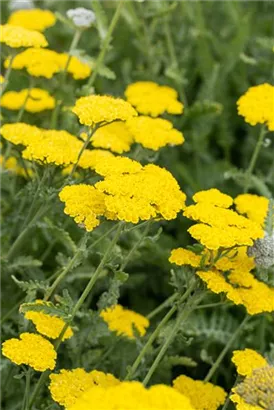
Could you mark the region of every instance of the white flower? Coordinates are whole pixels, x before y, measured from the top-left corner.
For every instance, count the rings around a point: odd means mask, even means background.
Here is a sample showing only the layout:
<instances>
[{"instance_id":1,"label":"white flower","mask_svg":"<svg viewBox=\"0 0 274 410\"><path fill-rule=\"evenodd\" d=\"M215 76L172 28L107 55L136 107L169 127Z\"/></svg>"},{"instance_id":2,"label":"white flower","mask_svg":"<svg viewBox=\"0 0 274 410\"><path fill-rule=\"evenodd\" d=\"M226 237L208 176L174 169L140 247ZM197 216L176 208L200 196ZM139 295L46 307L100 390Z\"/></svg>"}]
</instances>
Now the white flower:
<instances>
[{"instance_id":1,"label":"white flower","mask_svg":"<svg viewBox=\"0 0 274 410\"><path fill-rule=\"evenodd\" d=\"M68 18L72 20L75 26L81 28L87 28L91 26L94 22L96 18L94 12L85 8L81 7L73 9L69 9L66 13Z\"/></svg>"},{"instance_id":2,"label":"white flower","mask_svg":"<svg viewBox=\"0 0 274 410\"><path fill-rule=\"evenodd\" d=\"M9 5L9 9L13 11L23 9L31 9L35 8L34 4L32 0L10 0Z\"/></svg>"}]
</instances>

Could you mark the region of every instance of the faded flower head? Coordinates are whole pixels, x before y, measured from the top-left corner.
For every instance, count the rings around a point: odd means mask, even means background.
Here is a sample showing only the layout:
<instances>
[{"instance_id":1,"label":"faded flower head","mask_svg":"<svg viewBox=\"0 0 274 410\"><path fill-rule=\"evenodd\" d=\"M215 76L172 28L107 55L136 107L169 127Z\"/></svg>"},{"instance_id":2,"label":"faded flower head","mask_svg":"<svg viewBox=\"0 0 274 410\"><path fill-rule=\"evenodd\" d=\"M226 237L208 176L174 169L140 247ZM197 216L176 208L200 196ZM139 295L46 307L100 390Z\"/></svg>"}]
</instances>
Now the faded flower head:
<instances>
[{"instance_id":1,"label":"faded flower head","mask_svg":"<svg viewBox=\"0 0 274 410\"><path fill-rule=\"evenodd\" d=\"M79 28L87 28L89 27L95 22L96 18L94 12L88 9L81 7L73 9L69 9L66 13L68 18L71 19L74 25Z\"/></svg>"},{"instance_id":2,"label":"faded flower head","mask_svg":"<svg viewBox=\"0 0 274 410\"><path fill-rule=\"evenodd\" d=\"M259 406L259 408L269 410L274 410L274 367L267 364L267 366L255 369L250 376L246 377L244 381L238 385L233 391L237 394L247 403L254 406Z\"/></svg>"},{"instance_id":3,"label":"faded flower head","mask_svg":"<svg viewBox=\"0 0 274 410\"><path fill-rule=\"evenodd\" d=\"M16 10L31 9L35 7L33 1L31 0L10 0L9 3L9 9L13 11Z\"/></svg>"},{"instance_id":4,"label":"faded flower head","mask_svg":"<svg viewBox=\"0 0 274 410\"><path fill-rule=\"evenodd\" d=\"M273 232L271 236L267 234L262 238L255 241L252 247L249 247L247 252L250 257L254 257L257 266L265 268L267 268L271 267L274 263L274 234Z\"/></svg>"}]
</instances>

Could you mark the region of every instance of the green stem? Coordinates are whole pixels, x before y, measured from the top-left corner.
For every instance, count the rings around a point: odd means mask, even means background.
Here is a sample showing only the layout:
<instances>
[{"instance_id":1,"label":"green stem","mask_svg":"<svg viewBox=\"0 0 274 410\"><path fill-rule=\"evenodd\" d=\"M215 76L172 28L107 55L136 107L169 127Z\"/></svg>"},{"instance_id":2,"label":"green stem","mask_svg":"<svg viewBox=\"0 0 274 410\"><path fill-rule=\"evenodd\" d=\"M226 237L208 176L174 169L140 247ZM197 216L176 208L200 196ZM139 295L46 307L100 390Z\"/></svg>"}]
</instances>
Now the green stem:
<instances>
[{"instance_id":1,"label":"green stem","mask_svg":"<svg viewBox=\"0 0 274 410\"><path fill-rule=\"evenodd\" d=\"M83 153L87 147L89 143L91 138L94 133L99 127L100 126L95 126L92 130L91 128L89 134L87 138L82 146L81 150L79 152L76 163L74 164L72 169L68 177L69 180L73 175L75 172L81 157Z\"/></svg>"},{"instance_id":2,"label":"green stem","mask_svg":"<svg viewBox=\"0 0 274 410\"><path fill-rule=\"evenodd\" d=\"M77 245L77 250L74 255L63 269L62 273L59 275L57 277L46 293L44 299L46 301L50 298L60 283L66 276L71 270L76 262L79 256L83 251L83 246L86 244L88 232L86 232L80 241L78 247Z\"/></svg>"},{"instance_id":3,"label":"green stem","mask_svg":"<svg viewBox=\"0 0 274 410\"><path fill-rule=\"evenodd\" d=\"M265 126L261 126L259 137L254 150L248 167L245 174L245 178L244 193L248 192L250 186L252 174L262 146L263 145L264 137L267 132Z\"/></svg>"},{"instance_id":4,"label":"green stem","mask_svg":"<svg viewBox=\"0 0 274 410\"><path fill-rule=\"evenodd\" d=\"M121 271L123 271L127 265L132 256L141 244L144 239L147 235L151 225L151 221L149 221L144 230L143 233L139 239L134 245L129 252L123 262L120 268Z\"/></svg>"},{"instance_id":5,"label":"green stem","mask_svg":"<svg viewBox=\"0 0 274 410\"><path fill-rule=\"evenodd\" d=\"M164 309L172 304L178 297L178 293L175 293L172 295L156 308L147 315L147 319L151 320L151 319L157 315Z\"/></svg>"},{"instance_id":6,"label":"green stem","mask_svg":"<svg viewBox=\"0 0 274 410\"><path fill-rule=\"evenodd\" d=\"M24 101L23 104L20 109L17 117L16 122L20 122L22 119L26 106L27 103L30 96L31 91L33 86L32 83L31 79L30 82L28 90Z\"/></svg>"},{"instance_id":7,"label":"green stem","mask_svg":"<svg viewBox=\"0 0 274 410\"><path fill-rule=\"evenodd\" d=\"M25 242L27 236L28 236L30 228L48 211L48 205L42 205L42 207L40 208L26 227L20 234L10 248L8 253L7 255L7 259L10 260L12 259L18 250Z\"/></svg>"},{"instance_id":8,"label":"green stem","mask_svg":"<svg viewBox=\"0 0 274 410\"><path fill-rule=\"evenodd\" d=\"M231 347L233 343L240 333L246 324L250 317L247 315L241 323L236 330L231 336L227 343L219 355L217 359L209 371L204 380L206 382L210 381L210 380L213 376L215 372L218 368L226 354L229 350Z\"/></svg>"},{"instance_id":9,"label":"green stem","mask_svg":"<svg viewBox=\"0 0 274 410\"><path fill-rule=\"evenodd\" d=\"M103 62L110 43L112 34L117 23L119 19L120 14L123 4L125 0L120 0L117 7L113 17L109 26L109 28L105 38L104 38L101 50L98 57L93 71L91 75L87 84L88 87L92 87L95 81L98 74L98 72Z\"/></svg>"},{"instance_id":10,"label":"green stem","mask_svg":"<svg viewBox=\"0 0 274 410\"><path fill-rule=\"evenodd\" d=\"M31 369L29 368L26 373L26 381L25 388L24 399L22 405L22 410L29 410L29 404L28 406L29 399L30 385L31 373Z\"/></svg>"},{"instance_id":11,"label":"green stem","mask_svg":"<svg viewBox=\"0 0 274 410\"><path fill-rule=\"evenodd\" d=\"M9 64L5 73L4 80L4 81L1 87L0 88L0 95L1 97L6 88L8 84L8 80L11 72L12 70L12 64L14 59L16 55L14 54L13 53L10 57Z\"/></svg>"},{"instance_id":12,"label":"green stem","mask_svg":"<svg viewBox=\"0 0 274 410\"><path fill-rule=\"evenodd\" d=\"M138 356L131 367L130 368L126 377L125 380L130 380L134 375L136 371L141 363L143 358L146 354L148 350L151 346L158 336L161 330L177 310L179 305L183 303L189 296L193 290L195 285L193 283L193 285L189 287L179 300L178 303L174 304L168 312L160 322L155 329L140 352ZM178 296L178 294L175 295Z\"/></svg>"},{"instance_id":13,"label":"green stem","mask_svg":"<svg viewBox=\"0 0 274 410\"><path fill-rule=\"evenodd\" d=\"M13 306L1 319L0 324L2 325L13 313L14 312L18 309L19 309L20 305L24 302L25 298L25 297L22 299Z\"/></svg>"},{"instance_id":14,"label":"green stem","mask_svg":"<svg viewBox=\"0 0 274 410\"><path fill-rule=\"evenodd\" d=\"M181 312L177 317L177 319L173 328L165 342L161 348L146 376L143 381L144 386L148 386L147 385L158 366L165 354L168 348L173 341L179 330L182 324L189 316L193 310L196 305L198 304L201 299L202 296L196 299L196 301L193 301L192 306L188 303L184 306ZM189 289L187 293L187 298L193 290L194 287Z\"/></svg>"},{"instance_id":15,"label":"green stem","mask_svg":"<svg viewBox=\"0 0 274 410\"><path fill-rule=\"evenodd\" d=\"M81 37L83 31L81 30L76 30L73 37L69 50L68 54L69 54L66 64L64 68L63 74L63 78L62 85L64 85L66 78L68 68L71 60L73 56L72 53L77 46Z\"/></svg>"},{"instance_id":16,"label":"green stem","mask_svg":"<svg viewBox=\"0 0 274 410\"><path fill-rule=\"evenodd\" d=\"M123 222L119 222L118 225L117 231L115 235L105 253L100 263L94 273L83 292L75 306L70 317L70 320L64 326L57 340L56 339L55 348L57 352L62 341L64 335L70 324L74 319L77 313L85 301L88 295L92 289L100 275L113 249L119 238L123 228ZM45 371L41 376L35 388L30 401L30 410L32 407L41 388L46 381L51 371Z\"/></svg>"}]
</instances>

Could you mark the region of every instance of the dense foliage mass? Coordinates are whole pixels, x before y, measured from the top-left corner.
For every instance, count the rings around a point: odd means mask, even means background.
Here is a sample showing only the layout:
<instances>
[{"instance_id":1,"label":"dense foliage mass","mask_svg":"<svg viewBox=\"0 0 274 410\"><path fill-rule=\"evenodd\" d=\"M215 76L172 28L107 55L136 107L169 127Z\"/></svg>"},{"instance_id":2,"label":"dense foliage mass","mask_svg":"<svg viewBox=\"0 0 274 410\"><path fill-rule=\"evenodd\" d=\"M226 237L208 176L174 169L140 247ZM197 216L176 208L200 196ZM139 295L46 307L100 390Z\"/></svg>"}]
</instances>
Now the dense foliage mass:
<instances>
[{"instance_id":1,"label":"dense foliage mass","mask_svg":"<svg viewBox=\"0 0 274 410\"><path fill-rule=\"evenodd\" d=\"M11 0L2 3L1 42L1 133L2 225L2 405L4 410L249 410L274 410L274 248L273 215L274 163L273 146L274 115L273 57L274 53L273 3L269 1L234 2L196 1L98 1Z\"/></svg>"}]
</instances>

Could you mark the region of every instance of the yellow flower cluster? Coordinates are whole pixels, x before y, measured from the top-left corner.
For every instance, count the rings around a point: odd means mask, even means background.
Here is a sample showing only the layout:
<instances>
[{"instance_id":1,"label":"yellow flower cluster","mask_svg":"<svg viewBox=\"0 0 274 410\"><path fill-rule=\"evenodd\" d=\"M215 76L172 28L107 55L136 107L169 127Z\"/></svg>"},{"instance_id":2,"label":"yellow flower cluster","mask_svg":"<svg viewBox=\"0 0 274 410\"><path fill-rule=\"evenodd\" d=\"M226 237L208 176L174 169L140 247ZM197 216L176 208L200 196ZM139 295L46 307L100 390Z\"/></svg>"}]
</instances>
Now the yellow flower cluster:
<instances>
[{"instance_id":1,"label":"yellow flower cluster","mask_svg":"<svg viewBox=\"0 0 274 410\"><path fill-rule=\"evenodd\" d=\"M114 157L105 162L99 163L95 169L97 173L105 176L104 180L97 183L93 186L85 185L66 186L59 194L61 201L66 203L65 213L73 217L77 223L82 223L88 231L94 229L99 223L98 216L104 216L108 219L137 223L141 220L147 220L158 217L168 220L175 219L178 213L184 208L186 196L180 189L178 184L171 174L166 170L155 165L148 165L143 167L139 163L128 158L118 157Z\"/></svg>"},{"instance_id":2,"label":"yellow flower cluster","mask_svg":"<svg viewBox=\"0 0 274 410\"><path fill-rule=\"evenodd\" d=\"M1 127L0 132L4 138L16 145L21 144L27 147L23 152L23 158L40 162L66 166L77 163L79 153L82 147L83 143L74 136L66 131L62 130L48 130L40 128L23 123L17 123L13 124L6 124ZM112 153L102 150L91 150L85 149L79 161L79 167L86 169L94 169L100 163L113 157Z\"/></svg>"},{"instance_id":3,"label":"yellow flower cluster","mask_svg":"<svg viewBox=\"0 0 274 410\"><path fill-rule=\"evenodd\" d=\"M0 103L1 106L10 110L19 110L25 103L25 110L29 112L34 113L40 112L46 110L52 110L55 106L55 98L50 95L48 91L38 88L32 88L31 90L25 89L18 91L9 91L4 94L1 98Z\"/></svg>"},{"instance_id":4,"label":"yellow flower cluster","mask_svg":"<svg viewBox=\"0 0 274 410\"><path fill-rule=\"evenodd\" d=\"M105 202L108 211L116 215L116 218L128 222L137 223L141 220L147 220L158 217L168 220L175 219L178 213L184 208L185 204L186 196L181 190L177 182L167 170L158 166L150 164L143 167L137 163L136 168L140 166L142 169L134 171L135 163L130 166L129 173L125 170L123 174L115 174L119 165L119 157L111 160L114 166L112 172L110 167L106 166L108 173L104 180L97 183L96 188L100 191L106 193ZM101 173L101 169L96 168L96 172ZM106 172L101 174L106 176ZM99 168L102 168L100 163Z\"/></svg>"},{"instance_id":5,"label":"yellow flower cluster","mask_svg":"<svg viewBox=\"0 0 274 410\"><path fill-rule=\"evenodd\" d=\"M56 20L55 14L48 10L36 9L32 9L28 10L17 10L11 14L8 20L8 24L25 28L30 30L34 30L42 32L49 27L53 26L55 24Z\"/></svg>"},{"instance_id":6,"label":"yellow flower cluster","mask_svg":"<svg viewBox=\"0 0 274 410\"><path fill-rule=\"evenodd\" d=\"M161 86L156 83L148 81L141 81L131 84L126 88L125 95L128 101L141 113L146 115L150 115L156 117L164 113L165 111L171 114L183 114L183 104L177 100L178 94L175 90L170 87L166 86Z\"/></svg>"},{"instance_id":7,"label":"yellow flower cluster","mask_svg":"<svg viewBox=\"0 0 274 410\"><path fill-rule=\"evenodd\" d=\"M31 76L38 77L52 78L54 74L58 73L64 70L68 61L69 55L65 53L58 53L55 51L47 49L42 49L30 48L16 55L12 62L12 68L16 70L26 69ZM75 80L87 78L91 74L91 69L88 64L80 60L76 57L72 56L66 71L71 74ZM8 67L10 63L10 57L4 61L4 67Z\"/></svg>"},{"instance_id":8,"label":"yellow flower cluster","mask_svg":"<svg viewBox=\"0 0 274 410\"><path fill-rule=\"evenodd\" d=\"M59 336L65 324L64 320L59 317L50 315L42 312L28 310L25 314L25 318L33 322L36 328L39 333L52 339L57 339ZM74 334L71 328L70 325L64 334L62 340L69 339ZM48 305L48 303L41 300L36 300L36 304L42 305L40 304Z\"/></svg>"},{"instance_id":9,"label":"yellow flower cluster","mask_svg":"<svg viewBox=\"0 0 274 410\"><path fill-rule=\"evenodd\" d=\"M242 376L250 376L252 373L254 369L266 366L268 364L265 358L255 351L247 348L243 350L235 350L233 353L232 361L235 365L237 370L237 373Z\"/></svg>"},{"instance_id":10,"label":"yellow flower cluster","mask_svg":"<svg viewBox=\"0 0 274 410\"><path fill-rule=\"evenodd\" d=\"M231 272L228 276L227 281L221 273L215 270L210 270L206 271L198 271L197 274L207 285L209 289L218 294L221 293L225 293L227 298L236 304L243 304L250 315L258 314L264 312L274 312L274 288L269 287L264 283L257 280L250 272L237 270Z\"/></svg>"},{"instance_id":11,"label":"yellow flower cluster","mask_svg":"<svg viewBox=\"0 0 274 410\"><path fill-rule=\"evenodd\" d=\"M82 97L77 100L75 105L72 110L78 117L81 124L92 126L96 124L107 123L117 120L125 121L137 114L133 107L127 102L119 98L115 98L110 96L90 95L91 96Z\"/></svg>"},{"instance_id":12,"label":"yellow flower cluster","mask_svg":"<svg viewBox=\"0 0 274 410\"><path fill-rule=\"evenodd\" d=\"M108 149L113 152L121 154L129 151L131 146L134 141L133 137L125 123L121 121L116 121L106 125L97 129L94 133L91 138L91 142L94 147Z\"/></svg>"},{"instance_id":13,"label":"yellow flower cluster","mask_svg":"<svg viewBox=\"0 0 274 410\"><path fill-rule=\"evenodd\" d=\"M117 385L121 382L111 374L106 374L100 371L95 370L88 372L81 368L77 368L72 370L67 370L63 369L57 374L50 374L50 382L49 389L51 393L52 398L58 403L63 406L67 409L74 405L77 400L81 395L92 387L96 387L97 386L106 388Z\"/></svg>"},{"instance_id":14,"label":"yellow flower cluster","mask_svg":"<svg viewBox=\"0 0 274 410\"><path fill-rule=\"evenodd\" d=\"M98 191L95 187L88 185L81 184L79 185L65 186L62 190L59 195L60 201L65 202L65 206L64 213L74 218L75 222L79 224L84 224L85 229L88 231L92 231L95 227L99 225L100 221L97 217L105 215L106 211L105 202L105 198L104 194Z\"/></svg>"},{"instance_id":15,"label":"yellow flower cluster","mask_svg":"<svg viewBox=\"0 0 274 410\"><path fill-rule=\"evenodd\" d=\"M139 382L122 382L116 386L106 388L100 387L94 387L90 389L81 396L69 410L85 410L89 409L104 410L158 410L162 409L169 410L179 409L188 410L195 410L188 398L171 387L163 385L155 385L147 389Z\"/></svg>"},{"instance_id":16,"label":"yellow flower cluster","mask_svg":"<svg viewBox=\"0 0 274 410\"><path fill-rule=\"evenodd\" d=\"M260 371L269 368L267 361L260 354L255 351L251 349L245 349L241 351L234 351L233 354L232 362L236 365L237 373L242 376L246 376L244 382L251 380L252 394L259 395L260 393L256 381L265 382L264 377L264 372L261 372L263 377L260 377ZM244 398L237 393L238 389L238 385L237 387L232 389L233 394L230 397L231 401L236 404L237 410L260 410L262 406L253 405L246 402ZM268 396L270 400L270 391L266 388L265 390L264 387L261 391ZM265 383L265 387L273 386L273 373L272 375L272 381ZM259 377L256 377L255 372L259 372Z\"/></svg>"},{"instance_id":17,"label":"yellow flower cluster","mask_svg":"<svg viewBox=\"0 0 274 410\"><path fill-rule=\"evenodd\" d=\"M36 370L42 372L48 369L52 370L55 366L56 359L57 355L53 345L49 341L42 337L42 336L30 333L22 333L19 339L12 338L4 342L2 346L2 352L4 356L8 358L14 363L18 365L24 364L30 366Z\"/></svg>"},{"instance_id":18,"label":"yellow flower cluster","mask_svg":"<svg viewBox=\"0 0 274 410\"><path fill-rule=\"evenodd\" d=\"M19 176L21 176L25 178L27 177L25 169L19 165L17 160L16 157L12 156L8 157L4 162L4 158L1 154L0 156L0 164L2 169L2 167L5 169ZM31 168L30 170L28 165L27 168L27 172L29 176L33 176L33 172Z\"/></svg>"},{"instance_id":19,"label":"yellow flower cluster","mask_svg":"<svg viewBox=\"0 0 274 410\"><path fill-rule=\"evenodd\" d=\"M147 116L137 116L139 117L128 119L127 124L129 130L133 136L135 142L139 143L146 148L156 151L163 147L167 145L179 145L183 144L184 140L183 134L179 131L173 128L173 124L171 122L164 119L155 118L151 118Z\"/></svg>"},{"instance_id":20,"label":"yellow flower cluster","mask_svg":"<svg viewBox=\"0 0 274 410\"><path fill-rule=\"evenodd\" d=\"M119 335L125 336L131 339L135 338L135 330L142 336L146 333L146 329L149 325L149 320L143 316L131 310L126 309L120 305L114 305L101 312L100 315L107 324L110 330L115 332Z\"/></svg>"},{"instance_id":21,"label":"yellow flower cluster","mask_svg":"<svg viewBox=\"0 0 274 410\"><path fill-rule=\"evenodd\" d=\"M43 34L37 31L25 29L26 28L10 25L11 24L0 25L0 42L3 43L12 48L27 47L36 47L34 48L46 47L48 44L46 39Z\"/></svg>"},{"instance_id":22,"label":"yellow flower cluster","mask_svg":"<svg viewBox=\"0 0 274 410\"><path fill-rule=\"evenodd\" d=\"M4 77L1 75L0 76L0 85L2 85L5 81Z\"/></svg>"},{"instance_id":23,"label":"yellow flower cluster","mask_svg":"<svg viewBox=\"0 0 274 410\"><path fill-rule=\"evenodd\" d=\"M261 124L267 124L269 131L274 131L274 86L266 83L260 85L251 87L248 90L243 96L241 96L237 102L238 112L239 115L243 116L246 122L252 125Z\"/></svg>"},{"instance_id":24,"label":"yellow flower cluster","mask_svg":"<svg viewBox=\"0 0 274 410\"><path fill-rule=\"evenodd\" d=\"M192 251L182 248L176 248L178 249L174 249L171 251L171 255L168 260L172 263L174 263L179 266L185 265L189 265L193 267L199 267L199 266L201 262L201 255L196 254Z\"/></svg>"},{"instance_id":25,"label":"yellow flower cluster","mask_svg":"<svg viewBox=\"0 0 274 410\"><path fill-rule=\"evenodd\" d=\"M239 213L244 214L251 220L259 224L263 227L264 225L265 219L267 215L269 204L269 200L265 197L252 194L242 194L237 196L234 201L236 208Z\"/></svg>"},{"instance_id":26,"label":"yellow flower cluster","mask_svg":"<svg viewBox=\"0 0 274 410\"><path fill-rule=\"evenodd\" d=\"M26 146L37 139L41 138L41 131L38 127L23 123L15 123L13 124L5 124L1 127L0 132L3 137L8 141L16 145L17 145L21 144Z\"/></svg>"},{"instance_id":27,"label":"yellow flower cluster","mask_svg":"<svg viewBox=\"0 0 274 410\"><path fill-rule=\"evenodd\" d=\"M192 237L199 241L207 248L212 250L216 250L220 248L229 248L238 245L247 245L251 246L255 240L264 236L264 231L258 224L238 214L234 211L227 208L233 200L227 196L222 197L223 194L217 190L209 190L208 193L205 191L198 192L195 196L197 204L189 206L184 210L184 215L192 220L201 222L189 228L188 231ZM216 200L214 204L214 196L216 196Z\"/></svg>"},{"instance_id":28,"label":"yellow flower cluster","mask_svg":"<svg viewBox=\"0 0 274 410\"><path fill-rule=\"evenodd\" d=\"M224 404L226 398L226 394L222 387L216 386L211 383L198 380L194 380L184 375L181 375L174 380L173 383L174 388L184 395L189 398L192 406L197 410L217 410L220 405Z\"/></svg>"}]
</instances>

